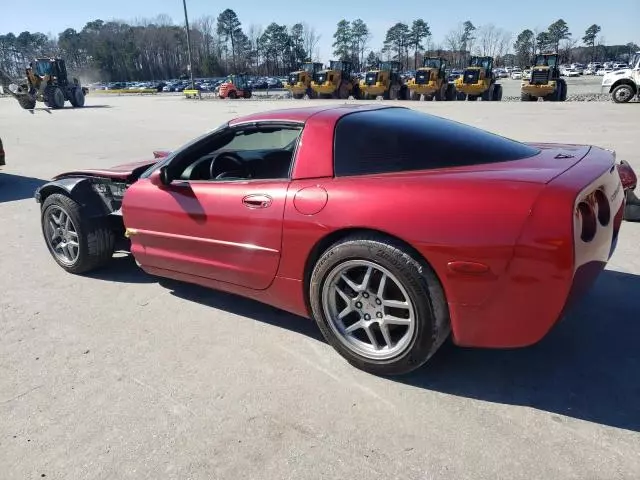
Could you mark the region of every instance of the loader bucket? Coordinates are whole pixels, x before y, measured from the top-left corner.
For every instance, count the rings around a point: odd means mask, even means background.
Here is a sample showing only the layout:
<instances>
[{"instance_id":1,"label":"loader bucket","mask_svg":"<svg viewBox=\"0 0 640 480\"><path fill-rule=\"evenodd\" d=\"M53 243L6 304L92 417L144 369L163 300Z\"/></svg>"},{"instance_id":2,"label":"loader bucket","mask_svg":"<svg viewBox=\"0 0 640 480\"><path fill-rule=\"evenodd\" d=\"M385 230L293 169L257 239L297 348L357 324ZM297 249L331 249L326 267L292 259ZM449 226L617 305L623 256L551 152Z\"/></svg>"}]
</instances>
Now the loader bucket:
<instances>
[{"instance_id":1,"label":"loader bucket","mask_svg":"<svg viewBox=\"0 0 640 480\"><path fill-rule=\"evenodd\" d=\"M36 102L36 98L35 94L30 94L24 87L20 87L14 84L10 84L5 90L7 92L15 98L23 109L31 110L35 108Z\"/></svg>"}]
</instances>

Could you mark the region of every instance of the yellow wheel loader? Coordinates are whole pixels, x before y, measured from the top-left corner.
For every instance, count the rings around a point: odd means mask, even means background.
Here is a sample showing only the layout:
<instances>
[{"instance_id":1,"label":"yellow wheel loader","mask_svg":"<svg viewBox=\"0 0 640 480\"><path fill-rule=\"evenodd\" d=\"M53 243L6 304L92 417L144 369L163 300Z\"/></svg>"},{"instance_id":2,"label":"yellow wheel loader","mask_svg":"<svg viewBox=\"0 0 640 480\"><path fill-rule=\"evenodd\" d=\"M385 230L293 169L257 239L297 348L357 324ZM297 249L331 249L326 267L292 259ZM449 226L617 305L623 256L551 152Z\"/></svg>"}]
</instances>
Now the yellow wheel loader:
<instances>
[{"instance_id":1,"label":"yellow wheel loader","mask_svg":"<svg viewBox=\"0 0 640 480\"><path fill-rule=\"evenodd\" d=\"M36 101L44 102L47 107L55 109L63 108L66 100L70 102L73 107L83 107L88 89L80 85L78 78L68 79L65 61L59 58L39 58L34 61L25 69L26 77L26 82L19 85L12 83L6 74L0 72L0 76L5 90L17 100L22 108L31 110L35 108Z\"/></svg>"},{"instance_id":2,"label":"yellow wheel loader","mask_svg":"<svg viewBox=\"0 0 640 480\"><path fill-rule=\"evenodd\" d=\"M463 73L454 83L456 91L457 100L461 100L476 101L479 97L484 101L500 101L502 98L502 86L496 82L496 77L493 70L493 58L485 56L472 56L469 63Z\"/></svg>"},{"instance_id":3,"label":"yellow wheel loader","mask_svg":"<svg viewBox=\"0 0 640 480\"><path fill-rule=\"evenodd\" d=\"M400 74L401 70L401 66L400 62L394 61L388 61L384 62L380 62L377 68L366 72L364 79L360 81L360 90L364 99L374 99L381 96L385 99L399 99L404 100L408 99L408 88Z\"/></svg>"},{"instance_id":4,"label":"yellow wheel loader","mask_svg":"<svg viewBox=\"0 0 640 480\"><path fill-rule=\"evenodd\" d=\"M316 73L322 70L323 63L305 62L299 70L290 73L284 85L284 88L291 92L293 98L298 99L302 99L306 94L311 98L316 97L316 94L311 87L311 83Z\"/></svg>"},{"instance_id":5,"label":"yellow wheel loader","mask_svg":"<svg viewBox=\"0 0 640 480\"><path fill-rule=\"evenodd\" d=\"M320 70L316 72L311 83L311 88L319 98L332 98L347 99L351 94L357 99L359 95L358 88L358 84L353 78L353 64L349 61L337 61L331 60L329 69Z\"/></svg>"},{"instance_id":6,"label":"yellow wheel loader","mask_svg":"<svg viewBox=\"0 0 640 480\"><path fill-rule=\"evenodd\" d=\"M558 54L540 54L536 56L534 64L531 71L531 75L529 79L523 79L521 86L521 101L537 101L540 97L545 101L565 101L567 97L567 86L565 80L560 77L560 73L558 65Z\"/></svg>"},{"instance_id":7,"label":"yellow wheel loader","mask_svg":"<svg viewBox=\"0 0 640 480\"><path fill-rule=\"evenodd\" d=\"M423 66L417 69L415 76L407 82L411 100L419 100L423 97L425 100L448 101L455 100L455 87L453 83L449 83L446 72L446 67L447 63L445 59L440 57L425 57L423 60Z\"/></svg>"}]
</instances>

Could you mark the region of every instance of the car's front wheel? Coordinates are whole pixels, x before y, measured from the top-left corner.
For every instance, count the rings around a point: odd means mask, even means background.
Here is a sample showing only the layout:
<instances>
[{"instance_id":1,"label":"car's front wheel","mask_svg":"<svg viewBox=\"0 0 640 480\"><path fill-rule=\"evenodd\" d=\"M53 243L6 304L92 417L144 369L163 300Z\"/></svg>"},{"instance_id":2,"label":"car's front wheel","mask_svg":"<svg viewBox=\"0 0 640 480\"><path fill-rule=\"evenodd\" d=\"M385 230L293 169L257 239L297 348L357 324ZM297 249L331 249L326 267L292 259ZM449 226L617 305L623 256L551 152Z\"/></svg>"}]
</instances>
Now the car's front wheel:
<instances>
[{"instance_id":1,"label":"car's front wheel","mask_svg":"<svg viewBox=\"0 0 640 480\"><path fill-rule=\"evenodd\" d=\"M432 269L403 246L389 239L374 235L348 238L330 247L318 260L311 275L309 292L313 315L327 341L354 366L374 374L391 375L407 373L421 366L432 356L449 334L450 326L447 306L441 285Z\"/></svg>"},{"instance_id":2,"label":"car's front wheel","mask_svg":"<svg viewBox=\"0 0 640 480\"><path fill-rule=\"evenodd\" d=\"M42 206L41 215L42 232L49 251L54 259L62 268L71 273L84 273L106 264L113 256L115 245L115 235L103 219L84 219L81 214L81 206L72 199L62 194L52 194L46 198Z\"/></svg>"}]
</instances>

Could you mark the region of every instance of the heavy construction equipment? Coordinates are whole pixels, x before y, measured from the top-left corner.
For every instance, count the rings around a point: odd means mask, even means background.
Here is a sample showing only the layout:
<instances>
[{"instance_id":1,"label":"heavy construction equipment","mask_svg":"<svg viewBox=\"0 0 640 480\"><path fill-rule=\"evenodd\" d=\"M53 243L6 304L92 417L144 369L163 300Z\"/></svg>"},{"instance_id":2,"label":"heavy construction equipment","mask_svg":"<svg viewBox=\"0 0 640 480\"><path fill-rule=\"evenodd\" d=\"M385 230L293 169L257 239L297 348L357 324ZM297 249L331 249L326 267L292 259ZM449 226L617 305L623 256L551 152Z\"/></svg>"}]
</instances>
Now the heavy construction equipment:
<instances>
[{"instance_id":1,"label":"heavy construction equipment","mask_svg":"<svg viewBox=\"0 0 640 480\"><path fill-rule=\"evenodd\" d=\"M83 107L88 89L81 86L77 78L68 79L65 61L60 58L38 58L31 62L25 70L26 76L26 82L19 85L13 83L7 74L0 72L0 79L5 91L17 99L22 108L31 110L35 108L37 101L44 102L47 107L54 109L63 108L66 100L70 102L73 107Z\"/></svg>"},{"instance_id":2,"label":"heavy construction equipment","mask_svg":"<svg viewBox=\"0 0 640 480\"><path fill-rule=\"evenodd\" d=\"M502 98L502 86L496 82L496 77L493 70L493 57L485 56L472 56L468 65L461 76L455 80L455 85L457 100L461 100L476 101L479 97L484 101L500 101Z\"/></svg>"},{"instance_id":3,"label":"heavy construction equipment","mask_svg":"<svg viewBox=\"0 0 640 480\"><path fill-rule=\"evenodd\" d=\"M304 62L299 70L290 73L284 85L284 88L291 92L293 99L300 99L307 95L311 98L316 97L316 92L311 87L311 83L317 73L323 69L323 64L316 62Z\"/></svg>"},{"instance_id":4,"label":"heavy construction equipment","mask_svg":"<svg viewBox=\"0 0 640 480\"><path fill-rule=\"evenodd\" d=\"M554 53L537 54L531 72L531 76L527 79L523 79L521 86L521 101L537 101L539 97L546 101L565 101L567 97L567 86L565 80L560 77L560 71L558 67L558 55Z\"/></svg>"},{"instance_id":5,"label":"heavy construction equipment","mask_svg":"<svg viewBox=\"0 0 640 480\"><path fill-rule=\"evenodd\" d=\"M446 72L447 61L441 57L424 57L422 67L417 69L415 76L407 82L411 100L419 100L423 97L425 100L448 101L455 100L455 87L453 83L449 83Z\"/></svg>"},{"instance_id":6,"label":"heavy construction equipment","mask_svg":"<svg viewBox=\"0 0 640 480\"><path fill-rule=\"evenodd\" d=\"M408 99L409 91L406 84L400 75L402 68L400 62L394 61L385 61L378 64L377 68L366 72L365 77L360 83L360 91L362 92L364 99L374 99L381 96L385 99L399 99L404 100Z\"/></svg>"},{"instance_id":7,"label":"heavy construction equipment","mask_svg":"<svg viewBox=\"0 0 640 480\"><path fill-rule=\"evenodd\" d=\"M247 73L241 73L239 74L235 74L229 75L225 81L218 87L218 94L219 98L223 99L227 98L231 99L242 98L251 98L252 94L252 89L249 81L249 77Z\"/></svg>"},{"instance_id":8,"label":"heavy construction equipment","mask_svg":"<svg viewBox=\"0 0 640 480\"><path fill-rule=\"evenodd\" d=\"M311 83L311 89L316 93L319 98L333 98L346 99L351 95L358 99L359 95L359 90L357 81L353 77L353 63L349 61L337 61L331 60L329 69L323 69L316 72Z\"/></svg>"}]
</instances>

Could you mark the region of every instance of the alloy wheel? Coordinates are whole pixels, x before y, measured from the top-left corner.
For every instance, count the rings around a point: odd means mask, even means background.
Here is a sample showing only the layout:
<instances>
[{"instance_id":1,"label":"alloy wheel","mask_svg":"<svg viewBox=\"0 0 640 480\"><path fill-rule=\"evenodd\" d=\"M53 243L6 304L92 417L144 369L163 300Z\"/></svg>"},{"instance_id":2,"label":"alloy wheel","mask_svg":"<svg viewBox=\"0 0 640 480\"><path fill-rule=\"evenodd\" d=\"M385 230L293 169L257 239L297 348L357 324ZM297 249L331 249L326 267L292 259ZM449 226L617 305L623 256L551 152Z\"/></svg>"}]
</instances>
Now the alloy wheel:
<instances>
[{"instance_id":1,"label":"alloy wheel","mask_svg":"<svg viewBox=\"0 0 640 480\"><path fill-rule=\"evenodd\" d=\"M384 267L367 260L349 260L335 267L327 276L322 289L322 305L324 313L332 330L341 343L354 352L369 359L376 360L385 360L396 357L402 353L410 346L416 327L416 318L415 309L408 293L396 276Z\"/></svg>"}]
</instances>

